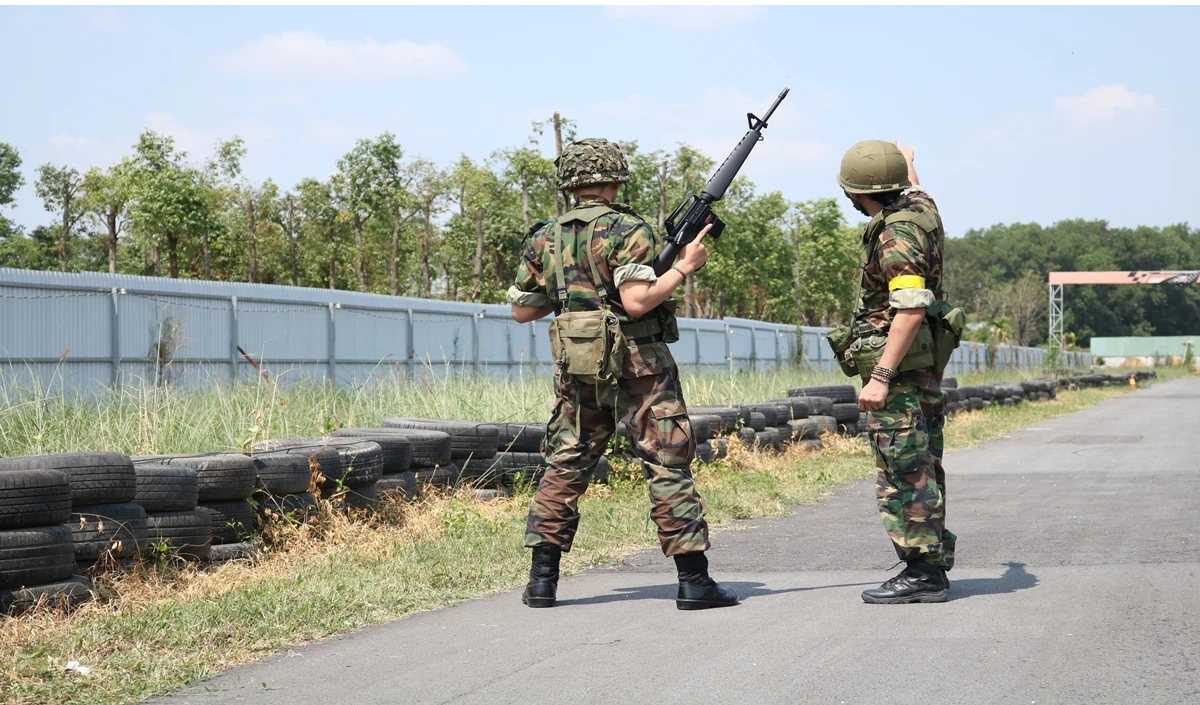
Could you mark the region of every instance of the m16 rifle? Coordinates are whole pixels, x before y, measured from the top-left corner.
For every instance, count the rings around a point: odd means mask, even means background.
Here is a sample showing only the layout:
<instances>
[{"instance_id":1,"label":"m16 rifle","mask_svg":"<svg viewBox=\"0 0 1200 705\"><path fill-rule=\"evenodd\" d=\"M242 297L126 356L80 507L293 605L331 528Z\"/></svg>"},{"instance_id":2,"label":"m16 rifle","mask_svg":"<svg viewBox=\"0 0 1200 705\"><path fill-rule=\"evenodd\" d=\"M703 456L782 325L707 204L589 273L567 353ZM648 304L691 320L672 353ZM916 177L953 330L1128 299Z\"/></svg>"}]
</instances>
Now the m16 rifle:
<instances>
[{"instance_id":1,"label":"m16 rifle","mask_svg":"<svg viewBox=\"0 0 1200 705\"><path fill-rule=\"evenodd\" d=\"M699 196L689 195L665 221L666 233L666 244L654 262L653 269L659 277L671 268L683 247L695 240L703 228L711 224L712 228L706 237L715 240L722 234L725 225L711 209L711 205L721 199L756 144L763 139L761 132L767 127L767 122L790 90L785 87L761 119L751 113L747 113L749 130L726 159L708 181Z\"/></svg>"}]
</instances>

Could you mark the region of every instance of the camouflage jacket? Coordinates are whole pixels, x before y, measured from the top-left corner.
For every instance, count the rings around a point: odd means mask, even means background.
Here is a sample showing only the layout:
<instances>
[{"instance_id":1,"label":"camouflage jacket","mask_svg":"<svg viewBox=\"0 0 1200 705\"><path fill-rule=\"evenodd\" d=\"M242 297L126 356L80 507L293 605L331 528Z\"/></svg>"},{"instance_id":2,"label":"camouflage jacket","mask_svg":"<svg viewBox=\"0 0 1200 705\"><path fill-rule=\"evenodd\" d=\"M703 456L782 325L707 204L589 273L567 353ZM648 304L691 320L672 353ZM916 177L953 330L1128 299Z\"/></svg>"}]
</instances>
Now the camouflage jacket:
<instances>
[{"instance_id":1,"label":"camouflage jacket","mask_svg":"<svg viewBox=\"0 0 1200 705\"><path fill-rule=\"evenodd\" d=\"M510 304L525 306L553 306L557 314L564 311L559 299L553 256L562 256L567 298L566 309L572 311L601 309L603 304L595 283L601 284L608 296L609 307L624 324L634 322L621 304L619 288L625 281L657 281L651 265L658 253L659 243L649 225L627 206L608 203L597 197L583 197L573 210L534 232L525 248L514 285L508 290L507 299ZM673 363L667 344L659 341L630 344L622 375L625 379L660 374ZM561 255L554 253L552 248L559 222L566 226ZM592 235L591 258L584 257L582 251L589 224L594 219L596 227ZM606 211L595 219L595 207Z\"/></svg>"},{"instance_id":2,"label":"camouflage jacket","mask_svg":"<svg viewBox=\"0 0 1200 705\"><path fill-rule=\"evenodd\" d=\"M868 223L863 236L863 265L860 296L855 314L855 323L864 322L877 331L887 332L897 309L927 308L942 296L942 263L945 232L936 205L931 197L919 186L911 189L898 200L899 209L889 209L878 214Z\"/></svg>"},{"instance_id":3,"label":"camouflage jacket","mask_svg":"<svg viewBox=\"0 0 1200 705\"><path fill-rule=\"evenodd\" d=\"M632 322L620 302L619 285L629 281L653 281L657 279L650 266L657 255L658 244L650 226L628 207L621 204L610 204L597 197L584 197L572 211L534 232L525 248L515 282L508 292L508 303L527 306L554 306L556 314L563 312L557 289L565 285L568 310L596 310L602 307L601 295L597 288L598 282L607 294L609 306L622 322ZM595 220L590 259L582 252L591 220ZM559 223L565 226L562 253L552 251ZM562 258L566 283L556 282L554 256Z\"/></svg>"}]
</instances>

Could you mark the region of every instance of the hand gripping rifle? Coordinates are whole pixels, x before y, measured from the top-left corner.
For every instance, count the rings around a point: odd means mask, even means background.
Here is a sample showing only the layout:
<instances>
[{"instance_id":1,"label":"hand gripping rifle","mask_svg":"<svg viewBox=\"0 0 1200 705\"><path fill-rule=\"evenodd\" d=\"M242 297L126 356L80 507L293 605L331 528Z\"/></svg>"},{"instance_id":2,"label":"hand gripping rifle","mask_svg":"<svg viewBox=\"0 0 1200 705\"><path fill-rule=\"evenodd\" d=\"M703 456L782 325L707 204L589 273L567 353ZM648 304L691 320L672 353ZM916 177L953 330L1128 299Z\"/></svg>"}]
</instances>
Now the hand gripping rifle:
<instances>
[{"instance_id":1,"label":"hand gripping rifle","mask_svg":"<svg viewBox=\"0 0 1200 705\"><path fill-rule=\"evenodd\" d=\"M715 240L722 234L725 225L710 208L712 204L721 199L756 144L763 139L761 131L767 127L767 122L790 90L785 87L761 119L751 113L747 113L749 130L709 180L699 196L691 195L665 220L667 234L665 246L654 262L653 269L659 277L671 268L683 247L692 242L706 225L713 225L708 237Z\"/></svg>"}]
</instances>

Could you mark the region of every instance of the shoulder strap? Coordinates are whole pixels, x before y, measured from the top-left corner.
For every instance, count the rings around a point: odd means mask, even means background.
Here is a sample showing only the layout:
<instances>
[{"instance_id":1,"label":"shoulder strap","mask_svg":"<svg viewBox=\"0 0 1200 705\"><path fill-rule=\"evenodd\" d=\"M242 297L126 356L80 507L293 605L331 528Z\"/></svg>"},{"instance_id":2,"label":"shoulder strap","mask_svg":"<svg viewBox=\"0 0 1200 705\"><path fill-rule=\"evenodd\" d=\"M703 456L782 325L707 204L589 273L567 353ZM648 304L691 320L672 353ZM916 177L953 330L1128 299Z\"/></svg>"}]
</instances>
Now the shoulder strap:
<instances>
[{"instance_id":1,"label":"shoulder strap","mask_svg":"<svg viewBox=\"0 0 1200 705\"><path fill-rule=\"evenodd\" d=\"M567 282L563 260L564 241L563 234L566 226L561 223L555 223L556 232L551 251L551 256L554 266L556 282L556 293L564 312L568 299ZM595 228L601 214L587 221L587 228L583 246L583 253L579 258L581 262L585 257L590 265L589 269L594 285L604 307L608 307L608 291L601 281L596 269L592 246ZM569 219L564 218L564 223Z\"/></svg>"}]
</instances>

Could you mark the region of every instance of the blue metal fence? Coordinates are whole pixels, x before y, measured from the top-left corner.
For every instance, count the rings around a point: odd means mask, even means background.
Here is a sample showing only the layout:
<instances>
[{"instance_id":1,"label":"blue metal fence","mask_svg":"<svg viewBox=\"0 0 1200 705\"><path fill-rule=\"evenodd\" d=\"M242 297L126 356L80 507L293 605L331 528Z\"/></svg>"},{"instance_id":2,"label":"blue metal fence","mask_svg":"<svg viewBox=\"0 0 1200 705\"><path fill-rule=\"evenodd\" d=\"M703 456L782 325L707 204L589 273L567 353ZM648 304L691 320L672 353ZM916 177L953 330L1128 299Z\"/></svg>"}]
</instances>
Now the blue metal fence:
<instances>
[{"instance_id":1,"label":"blue metal fence","mask_svg":"<svg viewBox=\"0 0 1200 705\"><path fill-rule=\"evenodd\" d=\"M333 290L90 273L70 274L0 268L0 358L7 379L26 384L60 383L77 392L134 381L161 381L190 386L257 375L238 347L273 373L337 384L358 383L393 375L411 376L423 368L515 376L528 369L549 370L548 321L518 324L511 319L508 306L407 298ZM776 369L797 363L799 345L805 365L831 372L836 366L822 335L826 330L726 317L724 320L680 319L681 340L671 346L676 359L684 368L705 371ZM996 352L996 366L1039 367L1045 362L1045 350L1002 346ZM987 367L985 346L964 344L950 365L953 373ZM1090 365L1090 355L1075 354L1068 364Z\"/></svg>"}]
</instances>

